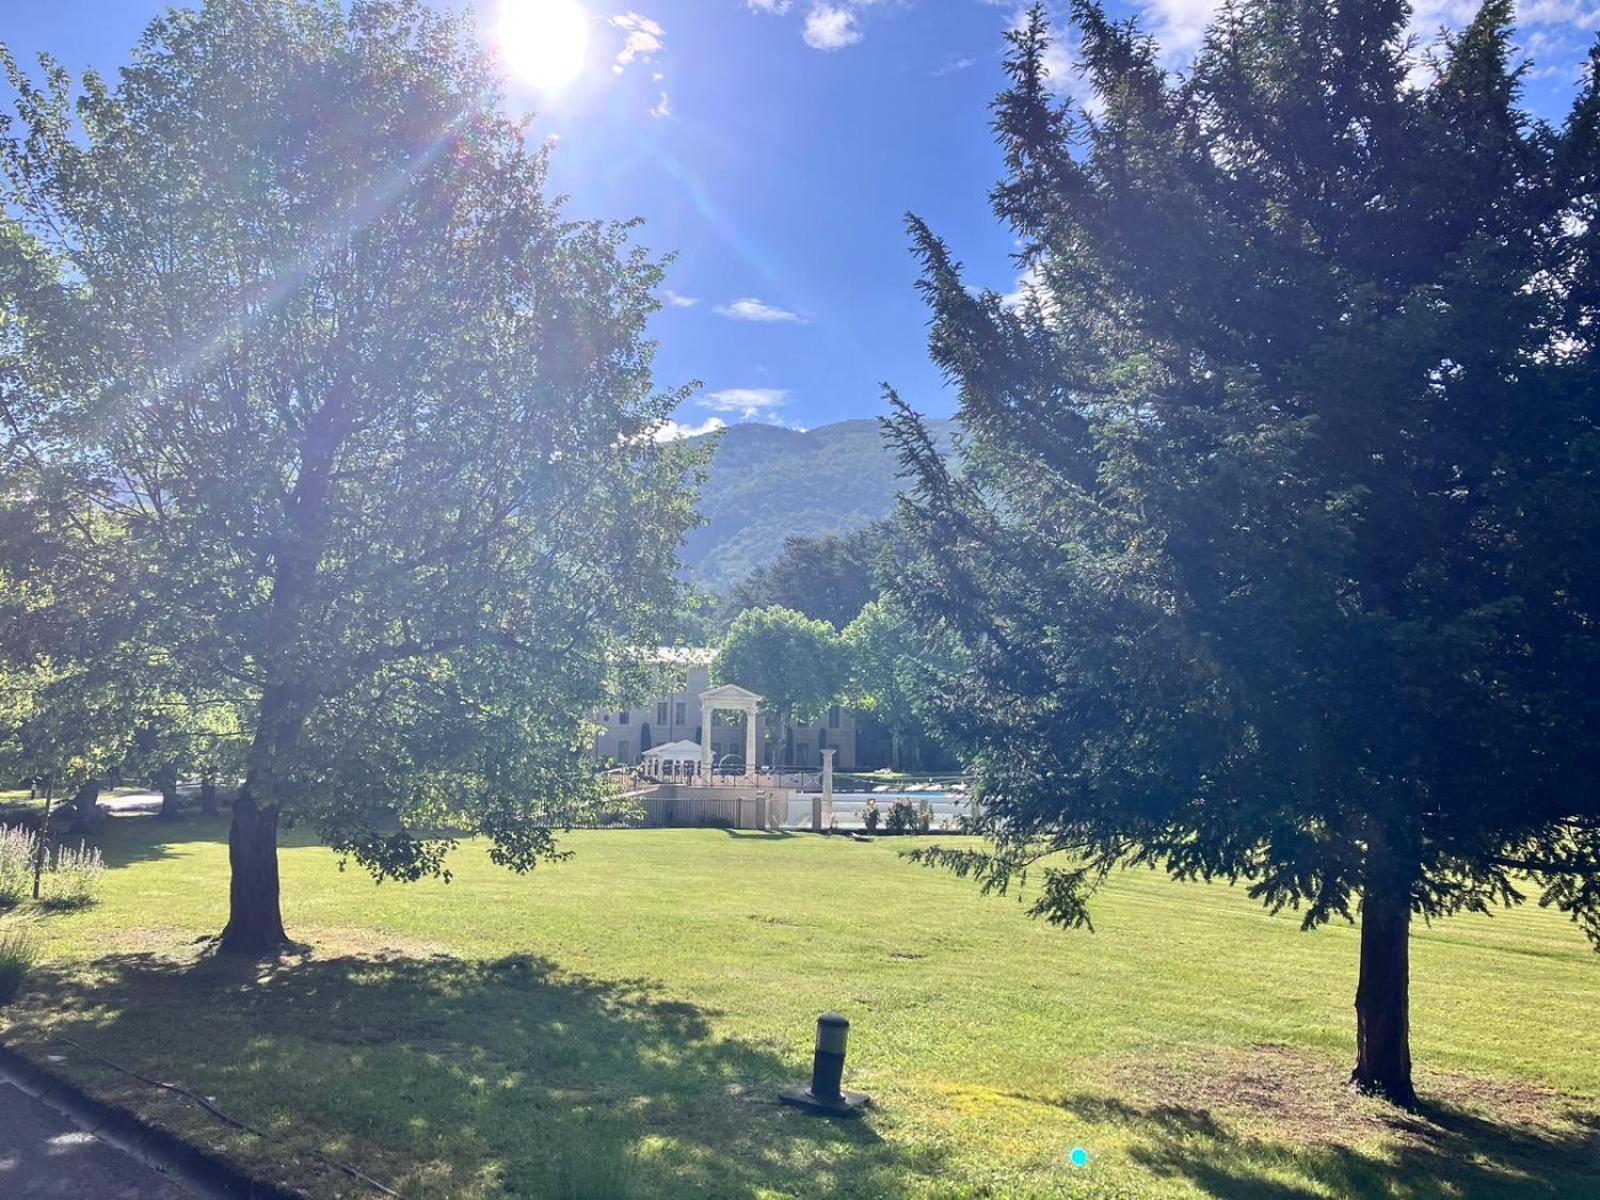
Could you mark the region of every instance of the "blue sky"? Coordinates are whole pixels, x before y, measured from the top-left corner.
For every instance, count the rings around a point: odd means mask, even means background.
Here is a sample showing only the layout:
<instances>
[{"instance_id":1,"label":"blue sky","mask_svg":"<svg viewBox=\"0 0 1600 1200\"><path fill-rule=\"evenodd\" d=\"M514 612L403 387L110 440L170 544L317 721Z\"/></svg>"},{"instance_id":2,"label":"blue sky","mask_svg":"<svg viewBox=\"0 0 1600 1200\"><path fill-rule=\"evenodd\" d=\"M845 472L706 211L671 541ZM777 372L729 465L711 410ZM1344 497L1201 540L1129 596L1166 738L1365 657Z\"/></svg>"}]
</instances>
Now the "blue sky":
<instances>
[{"instance_id":1,"label":"blue sky","mask_svg":"<svg viewBox=\"0 0 1600 1200\"><path fill-rule=\"evenodd\" d=\"M497 37L505 5L584 5L589 44L569 83L557 89L525 77L511 91L514 108L539 113L533 137L555 137L554 181L575 216L645 217L640 240L657 251L677 251L667 304L655 323L662 385L701 380L705 387L678 414L685 429L755 418L804 427L882 412L879 381L890 380L920 409L945 415L955 402L925 358L926 313L916 293L902 216L915 210L951 241L974 282L1008 292L1017 286L1009 236L988 211L986 193L1001 171L985 105L999 88L1002 34L1019 7L1008 0L475 0L486 39ZM166 6L153 0L14 0L0 17L0 36L23 58L47 48L72 69L117 67L150 17ZM1559 118L1571 96L1587 43L1600 23L1600 0L1524 0L1520 41L1539 63L1528 83L1529 108ZM1142 12L1177 68L1199 40L1212 0L1131 0L1112 9ZM1460 0L1419 0L1415 26L1425 36L1469 17L1473 6ZM1064 92L1079 86L1064 61L1055 74Z\"/></svg>"}]
</instances>

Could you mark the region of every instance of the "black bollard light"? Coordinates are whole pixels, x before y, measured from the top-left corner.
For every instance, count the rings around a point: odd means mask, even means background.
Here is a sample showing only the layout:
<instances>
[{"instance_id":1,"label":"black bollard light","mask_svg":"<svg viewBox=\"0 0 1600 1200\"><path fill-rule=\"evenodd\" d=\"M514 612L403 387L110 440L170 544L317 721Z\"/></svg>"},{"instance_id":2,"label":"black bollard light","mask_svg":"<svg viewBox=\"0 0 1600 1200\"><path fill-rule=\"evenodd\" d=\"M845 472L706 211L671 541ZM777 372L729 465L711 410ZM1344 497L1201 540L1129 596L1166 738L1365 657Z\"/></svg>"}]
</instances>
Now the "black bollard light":
<instances>
[{"instance_id":1,"label":"black bollard light","mask_svg":"<svg viewBox=\"0 0 1600 1200\"><path fill-rule=\"evenodd\" d=\"M806 1088L792 1088L781 1092L780 1100L814 1113L848 1116L857 1115L870 1102L867 1094L842 1090L841 1086L849 1031L849 1021L840 1014L828 1013L818 1018L811 1085Z\"/></svg>"}]
</instances>

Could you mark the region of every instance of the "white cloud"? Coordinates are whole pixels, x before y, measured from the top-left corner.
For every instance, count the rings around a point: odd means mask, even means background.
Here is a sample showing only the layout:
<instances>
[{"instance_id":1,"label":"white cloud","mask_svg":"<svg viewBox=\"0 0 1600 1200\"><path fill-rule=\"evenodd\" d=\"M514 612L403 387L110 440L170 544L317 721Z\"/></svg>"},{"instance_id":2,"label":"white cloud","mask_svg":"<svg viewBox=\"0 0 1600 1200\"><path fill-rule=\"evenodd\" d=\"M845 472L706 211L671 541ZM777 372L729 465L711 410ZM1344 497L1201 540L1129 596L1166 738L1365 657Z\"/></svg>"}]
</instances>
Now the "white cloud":
<instances>
[{"instance_id":1,"label":"white cloud","mask_svg":"<svg viewBox=\"0 0 1600 1200\"><path fill-rule=\"evenodd\" d=\"M865 37L860 24L860 16L864 10L880 4L883 0L806 0L802 25L802 38L808 46L821 51L837 51L858 43ZM778 16L789 14L798 7L796 0L745 0L747 10ZM908 1L900 0L902 6Z\"/></svg>"},{"instance_id":2,"label":"white cloud","mask_svg":"<svg viewBox=\"0 0 1600 1200\"><path fill-rule=\"evenodd\" d=\"M1015 291L1002 295L1001 300L1004 307L1010 310L1014 310L1020 307L1032 292L1042 284L1042 276L1037 264L1030 264L1017 281Z\"/></svg>"},{"instance_id":3,"label":"white cloud","mask_svg":"<svg viewBox=\"0 0 1600 1200\"><path fill-rule=\"evenodd\" d=\"M832 51L842 49L861 41L862 35L857 25L855 12L851 8L823 2L814 4L806 17L803 35L806 44L817 50Z\"/></svg>"},{"instance_id":4,"label":"white cloud","mask_svg":"<svg viewBox=\"0 0 1600 1200\"><path fill-rule=\"evenodd\" d=\"M717 413L736 414L742 419L749 420L765 417L771 418L775 412L785 404L789 393L786 389L764 388L731 388L708 393L697 401L700 406Z\"/></svg>"},{"instance_id":5,"label":"white cloud","mask_svg":"<svg viewBox=\"0 0 1600 1200\"><path fill-rule=\"evenodd\" d=\"M977 58L963 56L949 59L939 66L933 69L931 73L934 77L940 77L966 70L976 64Z\"/></svg>"},{"instance_id":6,"label":"white cloud","mask_svg":"<svg viewBox=\"0 0 1600 1200\"><path fill-rule=\"evenodd\" d=\"M668 307L685 309L698 306L700 302L698 298L687 296L670 289L663 289L663 299Z\"/></svg>"},{"instance_id":7,"label":"white cloud","mask_svg":"<svg viewBox=\"0 0 1600 1200\"><path fill-rule=\"evenodd\" d=\"M669 96L667 92L663 90L660 94L659 102L650 110L649 114L652 118L661 119L672 115Z\"/></svg>"},{"instance_id":8,"label":"white cloud","mask_svg":"<svg viewBox=\"0 0 1600 1200\"><path fill-rule=\"evenodd\" d=\"M1168 61L1187 60L1200 46L1217 6L1214 0L1146 0L1143 6L1150 14L1153 31Z\"/></svg>"},{"instance_id":9,"label":"white cloud","mask_svg":"<svg viewBox=\"0 0 1600 1200\"><path fill-rule=\"evenodd\" d=\"M753 297L744 297L729 304L717 306L714 311L719 315L735 320L764 323L790 322L805 323L807 318L797 313L772 305Z\"/></svg>"},{"instance_id":10,"label":"white cloud","mask_svg":"<svg viewBox=\"0 0 1600 1200\"><path fill-rule=\"evenodd\" d=\"M658 22L632 11L625 14L609 17L609 23L626 34L623 46L616 57L613 67L614 73L620 74L635 60L650 62L661 49L665 35L663 28Z\"/></svg>"},{"instance_id":11,"label":"white cloud","mask_svg":"<svg viewBox=\"0 0 1600 1200\"><path fill-rule=\"evenodd\" d=\"M653 438L656 442L663 443L700 436L726 428L726 421L715 415L698 424L683 424L675 420L668 420L654 432Z\"/></svg>"},{"instance_id":12,"label":"white cloud","mask_svg":"<svg viewBox=\"0 0 1600 1200\"><path fill-rule=\"evenodd\" d=\"M1543 24L1571 24L1587 34L1600 25L1600 4L1592 0L1532 0L1518 7L1518 20L1526 25Z\"/></svg>"}]
</instances>

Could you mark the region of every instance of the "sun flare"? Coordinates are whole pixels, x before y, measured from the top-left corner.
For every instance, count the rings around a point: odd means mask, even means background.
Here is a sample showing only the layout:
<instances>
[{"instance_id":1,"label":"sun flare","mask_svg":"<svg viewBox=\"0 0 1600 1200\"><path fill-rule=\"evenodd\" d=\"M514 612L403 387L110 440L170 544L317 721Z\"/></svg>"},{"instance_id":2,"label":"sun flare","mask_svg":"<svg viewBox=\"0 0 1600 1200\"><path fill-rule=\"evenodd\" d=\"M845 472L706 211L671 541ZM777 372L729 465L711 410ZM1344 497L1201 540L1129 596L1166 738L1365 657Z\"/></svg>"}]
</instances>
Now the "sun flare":
<instances>
[{"instance_id":1,"label":"sun flare","mask_svg":"<svg viewBox=\"0 0 1600 1200\"><path fill-rule=\"evenodd\" d=\"M545 92L558 91L570 84L582 70L589 43L589 15L577 0L501 0L497 37L501 57L508 71L521 82Z\"/></svg>"}]
</instances>

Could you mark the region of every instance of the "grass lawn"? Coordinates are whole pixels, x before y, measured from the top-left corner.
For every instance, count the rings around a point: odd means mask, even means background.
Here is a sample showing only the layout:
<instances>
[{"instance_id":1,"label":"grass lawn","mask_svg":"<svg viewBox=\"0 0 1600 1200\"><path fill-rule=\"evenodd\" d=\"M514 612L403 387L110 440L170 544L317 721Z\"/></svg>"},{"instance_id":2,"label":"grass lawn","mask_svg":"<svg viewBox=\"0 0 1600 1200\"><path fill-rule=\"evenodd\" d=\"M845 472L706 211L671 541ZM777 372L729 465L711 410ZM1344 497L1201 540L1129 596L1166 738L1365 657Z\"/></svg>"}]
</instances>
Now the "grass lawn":
<instances>
[{"instance_id":1,"label":"grass lawn","mask_svg":"<svg viewBox=\"0 0 1600 1200\"><path fill-rule=\"evenodd\" d=\"M1561 916L1537 908L1419 928L1414 941L1413 1046L1428 1111L1406 1118L1342 1090L1351 1054L1357 934L1345 926L1303 935L1293 915L1270 917L1237 889L1176 885L1144 871L1119 876L1098 900L1096 934L1063 932L1026 920L1017 906L896 858L907 843L701 831L590 832L568 839L577 859L521 879L491 866L478 847L457 854L454 882L379 886L302 840L282 853L286 921L307 950L268 968L208 959L202 941L224 922L228 861L221 822L111 820L103 842L112 867L98 908L40 918L48 959L15 1007L0 1012L3 1038L99 1091L323 1197L378 1194L317 1161L316 1151L350 1162L413 1200L501 1197L1215 1197L1262 1200L1344 1197L1600 1197L1600 960ZM876 1105L862 1122L835 1124L777 1106L775 1091L807 1077L815 1015L835 1008L853 1020L848 1086L871 1092ZM189 1103L102 1066L86 1050L203 1094L277 1140L232 1131ZM1068 1165L1074 1146L1089 1151L1088 1167Z\"/></svg>"}]
</instances>

